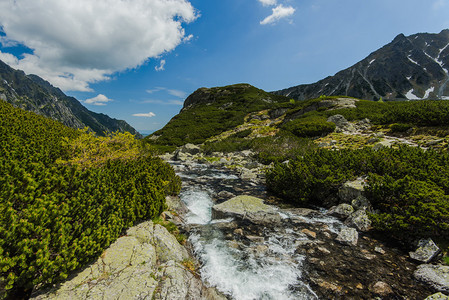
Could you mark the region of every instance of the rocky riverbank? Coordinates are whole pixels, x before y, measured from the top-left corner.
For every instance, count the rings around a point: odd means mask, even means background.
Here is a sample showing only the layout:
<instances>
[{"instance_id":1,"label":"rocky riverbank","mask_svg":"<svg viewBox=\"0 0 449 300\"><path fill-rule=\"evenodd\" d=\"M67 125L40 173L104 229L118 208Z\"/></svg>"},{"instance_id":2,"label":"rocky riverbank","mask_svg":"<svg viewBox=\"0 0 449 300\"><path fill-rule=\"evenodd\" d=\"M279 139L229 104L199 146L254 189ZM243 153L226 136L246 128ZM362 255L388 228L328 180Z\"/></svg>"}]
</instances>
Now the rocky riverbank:
<instances>
[{"instance_id":1,"label":"rocky riverbank","mask_svg":"<svg viewBox=\"0 0 449 300\"><path fill-rule=\"evenodd\" d=\"M146 221L127 230L125 235L121 237L107 249L104 252L98 260L82 270L61 284L47 291L35 291L31 298L36 300L51 299L165 299L193 300L202 299L222 300L227 299L214 289L205 286L196 270L196 260L186 248L178 242L176 238L164 227L151 221ZM170 206L171 211L167 211L163 215L173 216L174 209L182 211L183 205L175 198L169 198L167 202Z\"/></svg>"},{"instance_id":2,"label":"rocky riverbank","mask_svg":"<svg viewBox=\"0 0 449 300\"><path fill-rule=\"evenodd\" d=\"M289 254L291 260L303 259L300 265L301 271L301 283L313 290L304 299L424 299L439 291L447 293L448 281L446 266L432 265L425 267L439 253L439 249L430 249L433 257L426 260L420 260L385 239L379 239L370 232L370 223L366 212L373 210L363 193L363 178L344 184L336 197L336 206L328 211L315 209L287 208L280 202L263 192L263 170L267 167L252 160L250 151L228 154L216 153L207 157L200 152L198 146L186 145L166 159L176 159L180 164L174 167L185 176L184 180L185 184L196 184L214 185L211 179L203 176L192 178L187 174L202 164L203 168L223 169L233 173L239 179L233 181L235 189L229 188L230 184L215 184L215 189L210 192L215 204L211 209L212 220L206 225L188 226L189 232L195 234L204 231L210 232L211 226L219 230L227 246L234 250L241 251L240 256L249 259L271 256L275 259L278 254L274 253L270 243L274 236L279 239L285 239L285 243L293 242L294 252ZM304 293L305 287L298 283L290 287ZM197 247L197 255L204 260L204 249ZM422 251L429 246L423 245L416 252ZM239 300L231 291L227 293ZM250 197L234 197L244 194ZM264 200L252 197L253 195L263 198ZM227 218L232 220L220 221ZM265 203L273 205L268 207Z\"/></svg>"},{"instance_id":3,"label":"rocky riverbank","mask_svg":"<svg viewBox=\"0 0 449 300\"><path fill-rule=\"evenodd\" d=\"M370 223L366 213L372 209L363 192L363 178L344 184L336 196L335 205L331 210L289 207L266 193L264 186L264 171L267 167L253 160L251 151L228 154L218 153L208 156L202 154L197 146L187 145L166 156L183 180L182 198L168 198L167 203L170 209L162 214L163 218L178 225L189 238L184 247L163 226L148 221L131 228L102 254L98 260L63 283L47 291L35 291L32 299L244 299L449 299L443 294L449 292L448 267L432 263L439 252L429 241L423 241L417 251L409 254L385 239L379 239L370 232Z\"/></svg>"}]
</instances>

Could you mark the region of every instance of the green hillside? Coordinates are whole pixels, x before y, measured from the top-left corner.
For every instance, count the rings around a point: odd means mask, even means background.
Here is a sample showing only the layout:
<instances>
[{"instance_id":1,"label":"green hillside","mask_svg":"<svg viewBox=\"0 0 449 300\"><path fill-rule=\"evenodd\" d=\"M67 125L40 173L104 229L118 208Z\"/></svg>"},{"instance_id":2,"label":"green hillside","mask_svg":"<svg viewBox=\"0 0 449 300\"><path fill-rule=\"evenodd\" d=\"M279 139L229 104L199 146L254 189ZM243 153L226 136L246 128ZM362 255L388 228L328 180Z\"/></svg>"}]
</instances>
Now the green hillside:
<instances>
[{"instance_id":1,"label":"green hillside","mask_svg":"<svg viewBox=\"0 0 449 300\"><path fill-rule=\"evenodd\" d=\"M202 143L208 138L219 134L225 131L244 123L244 118L248 113L255 112L270 108L276 103L287 102L288 98L271 94L247 84L238 84L229 86L210 88L211 89L201 88L196 91L186 99L184 107L180 113L171 119L169 123L163 128L145 139L152 140L154 144L178 146L188 143Z\"/></svg>"},{"instance_id":2,"label":"green hillside","mask_svg":"<svg viewBox=\"0 0 449 300\"><path fill-rule=\"evenodd\" d=\"M53 283L66 278L70 272L85 265L97 256L121 234L123 230L140 220L153 218L159 215L165 207L165 195L179 193L180 181L170 166L148 154L148 150L130 134L120 132L101 139L82 131L76 131L50 119L16 108L4 101L0 102L0 287L3 293L0 297L25 297L33 287Z\"/></svg>"},{"instance_id":3,"label":"green hillside","mask_svg":"<svg viewBox=\"0 0 449 300\"><path fill-rule=\"evenodd\" d=\"M236 85L227 87L198 90L187 99L183 109L167 126L157 132L148 140L152 143L178 146L189 142L199 144L206 155L246 150L252 150L256 158L265 164L275 163L267 172L267 190L284 200L299 206L326 205L345 181L366 177L367 195L376 212L369 215L375 230L408 244L421 237L431 237L443 244L449 237L449 162L449 101L438 100L377 102L337 96L325 96L304 101L296 101L286 98L273 98L269 101L266 93L251 86ZM351 132L335 131L337 126L327 118L341 114L353 128ZM358 123L369 125L359 127Z\"/></svg>"}]
</instances>

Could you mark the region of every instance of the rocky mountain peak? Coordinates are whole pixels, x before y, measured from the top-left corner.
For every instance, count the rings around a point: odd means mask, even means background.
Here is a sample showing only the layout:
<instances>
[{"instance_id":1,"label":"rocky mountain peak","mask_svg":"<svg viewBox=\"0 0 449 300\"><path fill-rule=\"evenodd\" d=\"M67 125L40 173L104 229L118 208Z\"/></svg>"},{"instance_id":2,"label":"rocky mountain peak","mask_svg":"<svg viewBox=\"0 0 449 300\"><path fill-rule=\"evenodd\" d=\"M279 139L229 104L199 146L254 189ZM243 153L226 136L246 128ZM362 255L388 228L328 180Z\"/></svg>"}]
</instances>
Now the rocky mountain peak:
<instances>
[{"instance_id":1,"label":"rocky mountain peak","mask_svg":"<svg viewBox=\"0 0 449 300\"><path fill-rule=\"evenodd\" d=\"M222 87L207 88L203 87L198 89L193 93L185 99L184 105L182 111L184 111L198 105L206 104L206 105L214 103L218 101L224 101L238 98L240 96L251 93L255 93L266 94L266 98L272 98L272 95L269 94L252 86L252 85L245 83L236 84Z\"/></svg>"},{"instance_id":2,"label":"rocky mountain peak","mask_svg":"<svg viewBox=\"0 0 449 300\"><path fill-rule=\"evenodd\" d=\"M372 53L361 61L346 69L315 83L292 87L273 93L287 96L294 99L301 100L319 97L321 95L342 95L371 100L384 99L449 99L449 29L444 29L439 34L422 33L406 36L402 33L398 35L388 44Z\"/></svg>"},{"instance_id":3,"label":"rocky mountain peak","mask_svg":"<svg viewBox=\"0 0 449 300\"><path fill-rule=\"evenodd\" d=\"M0 99L9 102L15 106L50 118L60 122L67 126L74 128L81 128L88 127L93 131L100 135L104 135L105 132L113 132L118 131L123 132L127 131L139 137L142 137L134 128L124 121L111 118L107 115L95 113L89 110L80 103L77 99L67 96L59 89L53 86L48 82L36 75L26 75L23 71L13 69L4 62L0 61Z\"/></svg>"}]
</instances>

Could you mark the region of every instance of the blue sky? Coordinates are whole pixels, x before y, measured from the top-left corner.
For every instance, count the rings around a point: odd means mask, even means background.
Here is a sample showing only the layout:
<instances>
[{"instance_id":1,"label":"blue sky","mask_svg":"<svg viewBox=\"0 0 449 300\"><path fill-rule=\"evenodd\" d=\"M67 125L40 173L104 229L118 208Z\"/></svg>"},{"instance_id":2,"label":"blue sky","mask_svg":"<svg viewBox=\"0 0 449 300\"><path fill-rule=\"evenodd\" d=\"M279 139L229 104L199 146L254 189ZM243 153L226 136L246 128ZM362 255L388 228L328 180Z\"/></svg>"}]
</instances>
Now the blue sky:
<instances>
[{"instance_id":1,"label":"blue sky","mask_svg":"<svg viewBox=\"0 0 449 300\"><path fill-rule=\"evenodd\" d=\"M5 0L0 3L0 59L14 67L39 75L78 99L90 110L125 120L141 132L147 133L161 128L181 109L183 100L197 88L219 86L245 82L268 91L281 89L300 84L314 82L350 66L389 42L399 33L408 35L420 32L438 33L449 26L449 0L233 0L96 0Z\"/></svg>"}]
</instances>

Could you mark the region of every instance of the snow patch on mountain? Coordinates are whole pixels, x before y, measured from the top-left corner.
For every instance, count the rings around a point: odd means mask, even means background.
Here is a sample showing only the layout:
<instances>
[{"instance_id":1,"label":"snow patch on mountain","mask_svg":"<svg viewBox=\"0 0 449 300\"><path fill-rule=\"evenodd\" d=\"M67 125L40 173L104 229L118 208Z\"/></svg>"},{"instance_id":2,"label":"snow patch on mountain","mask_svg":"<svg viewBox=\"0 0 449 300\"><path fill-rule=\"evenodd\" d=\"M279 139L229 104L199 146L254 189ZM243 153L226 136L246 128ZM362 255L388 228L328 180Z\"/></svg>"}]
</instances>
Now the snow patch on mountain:
<instances>
[{"instance_id":1,"label":"snow patch on mountain","mask_svg":"<svg viewBox=\"0 0 449 300\"><path fill-rule=\"evenodd\" d=\"M422 99L413 94L414 90L415 89L412 89L405 94L407 95L405 95L407 99L412 100L418 100Z\"/></svg>"},{"instance_id":2,"label":"snow patch on mountain","mask_svg":"<svg viewBox=\"0 0 449 300\"><path fill-rule=\"evenodd\" d=\"M413 63L419 66L420 66L418 62L414 61L410 56L409 54L407 57L412 63Z\"/></svg>"},{"instance_id":3,"label":"snow patch on mountain","mask_svg":"<svg viewBox=\"0 0 449 300\"><path fill-rule=\"evenodd\" d=\"M440 58L441 54L449 45L449 42L446 46L439 50L439 53L438 58Z\"/></svg>"},{"instance_id":4,"label":"snow patch on mountain","mask_svg":"<svg viewBox=\"0 0 449 300\"><path fill-rule=\"evenodd\" d=\"M425 95L424 95L423 99L425 99L429 98L430 93L434 91L434 89L436 88L432 87L430 88L425 91Z\"/></svg>"}]
</instances>

